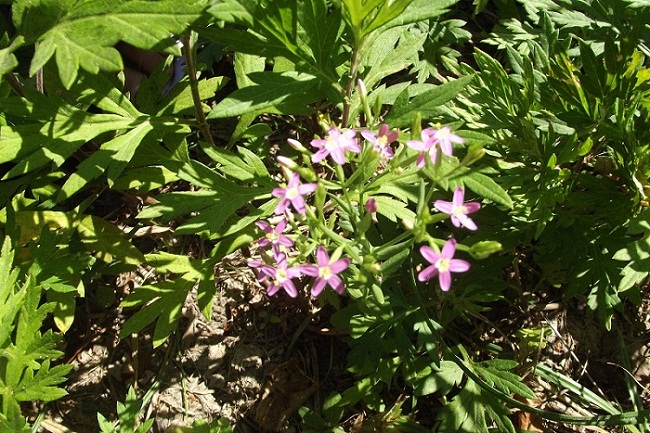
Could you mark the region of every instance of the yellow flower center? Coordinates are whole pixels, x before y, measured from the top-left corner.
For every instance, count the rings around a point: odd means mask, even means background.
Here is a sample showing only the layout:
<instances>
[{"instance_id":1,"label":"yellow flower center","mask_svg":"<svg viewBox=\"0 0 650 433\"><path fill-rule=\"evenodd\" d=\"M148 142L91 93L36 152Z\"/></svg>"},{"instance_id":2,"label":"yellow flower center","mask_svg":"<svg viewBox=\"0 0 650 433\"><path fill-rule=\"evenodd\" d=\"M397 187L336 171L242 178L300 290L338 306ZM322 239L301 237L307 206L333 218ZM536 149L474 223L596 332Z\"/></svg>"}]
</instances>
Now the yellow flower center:
<instances>
[{"instance_id":1,"label":"yellow flower center","mask_svg":"<svg viewBox=\"0 0 650 433\"><path fill-rule=\"evenodd\" d=\"M279 239L279 235L277 233L273 232L271 233L267 233L265 237L272 243L277 243Z\"/></svg>"},{"instance_id":2,"label":"yellow flower center","mask_svg":"<svg viewBox=\"0 0 650 433\"><path fill-rule=\"evenodd\" d=\"M320 268L319 269L319 277L325 280L328 280L333 274L329 266L325 266Z\"/></svg>"},{"instance_id":3,"label":"yellow flower center","mask_svg":"<svg viewBox=\"0 0 650 433\"><path fill-rule=\"evenodd\" d=\"M378 137L377 141L377 145L380 147L384 147L387 146L388 141L386 135L381 135L383 136Z\"/></svg>"},{"instance_id":4,"label":"yellow flower center","mask_svg":"<svg viewBox=\"0 0 650 433\"><path fill-rule=\"evenodd\" d=\"M467 210L466 206L462 205L460 206L454 206L453 211L452 209L453 214L457 216L465 214Z\"/></svg>"},{"instance_id":5,"label":"yellow flower center","mask_svg":"<svg viewBox=\"0 0 650 433\"><path fill-rule=\"evenodd\" d=\"M326 142L325 147L328 151L332 151L338 148L338 145L336 141L334 140L328 135L326 138Z\"/></svg>"},{"instance_id":6,"label":"yellow flower center","mask_svg":"<svg viewBox=\"0 0 650 433\"><path fill-rule=\"evenodd\" d=\"M437 261L435 265L437 269L441 272L446 272L449 270L450 264L451 259L447 258L442 258Z\"/></svg>"},{"instance_id":7,"label":"yellow flower center","mask_svg":"<svg viewBox=\"0 0 650 433\"><path fill-rule=\"evenodd\" d=\"M299 195L298 189L297 187L293 187L287 189L285 197L290 200L292 200Z\"/></svg>"},{"instance_id":8,"label":"yellow flower center","mask_svg":"<svg viewBox=\"0 0 650 433\"><path fill-rule=\"evenodd\" d=\"M281 284L287 280L287 274L285 270L283 269L276 269L276 273L274 283L276 286Z\"/></svg>"}]
</instances>

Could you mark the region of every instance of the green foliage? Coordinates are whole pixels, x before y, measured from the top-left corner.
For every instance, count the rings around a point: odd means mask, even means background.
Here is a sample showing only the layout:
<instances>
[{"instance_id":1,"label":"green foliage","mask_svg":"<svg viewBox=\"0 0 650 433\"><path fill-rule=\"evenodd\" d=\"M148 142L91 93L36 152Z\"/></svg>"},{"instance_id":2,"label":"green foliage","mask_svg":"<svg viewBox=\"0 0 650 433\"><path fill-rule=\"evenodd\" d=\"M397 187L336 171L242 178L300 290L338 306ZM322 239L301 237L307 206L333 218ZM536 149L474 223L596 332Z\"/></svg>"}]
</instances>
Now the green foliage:
<instances>
[{"instance_id":1,"label":"green foliage","mask_svg":"<svg viewBox=\"0 0 650 433\"><path fill-rule=\"evenodd\" d=\"M119 71L123 69L122 58L113 46L120 40L138 47L180 55L180 50L169 34L183 34L193 22L198 20L205 5L200 1L185 2L181 4L173 0L157 1L134 1L123 0L107 3L100 0L92 0L81 3L71 0L63 1L41 0L36 2L18 0L13 5L14 24L27 43L37 45L30 67L30 74L34 74L46 64L51 57L55 56L60 79L65 88L70 88L76 80L79 67L95 75L100 71Z\"/></svg>"},{"instance_id":2,"label":"green foliage","mask_svg":"<svg viewBox=\"0 0 650 433\"><path fill-rule=\"evenodd\" d=\"M315 184L304 213L297 209L287 216L286 233L297 244L282 258L293 266L314 266L313 252L326 250L333 262L343 258L347 268L340 272L347 296L341 300L327 287L314 303L333 305L333 325L348 332L347 369L355 381L347 389L333 391L321 410L301 409L306 431L340 431L351 410L370 414L358 420L354 431L429 431L415 421L422 401L432 402L439 432L516 432L509 410L514 407L557 422L594 425L633 424L646 416L635 401L637 412L627 413L561 374L540 366L535 373L606 413L606 418L585 419L544 412L520 401L536 397L520 377L546 334L531 326L512 335L520 340L520 353L509 354L495 343L455 342L466 323L489 313L494 303L512 301L513 289L503 276L515 274L523 256L541 280L518 288L517 296L542 288L553 295L585 299L607 327L625 300L641 303L639 286L649 280L650 68L647 66L650 8L647 3L629 0L474 1L475 15L489 9L495 30L488 37L466 29L465 3L444 16L458 0L18 0L10 2L13 24L0 38L0 223L13 238L16 252L6 240L0 256L0 431L29 431L20 401L52 401L66 394L59 387L70 367L52 364L60 337L45 320L51 316L59 331L70 330L78 297L85 295L88 282L108 270L148 266L156 273L154 281L136 288L120 304L129 314L120 337L151 331L154 348L164 343L177 329L186 296L195 288L200 309L208 319L216 292L214 268L224 257L244 246L265 285L283 283L287 278L268 269L286 250L263 251L252 242L279 235L255 226L275 213L284 183L294 173ZM430 266L416 254L423 245L438 254L453 236L459 257L471 258L471 270L453 277L453 289L442 294L437 284L417 280L422 268ZM126 94L124 64L116 43L169 55L149 76L143 78L136 93ZM97 414L102 432L148 432L152 419L139 425L139 417L145 406L131 388L124 403L117 403L118 425ZM478 230L457 227L458 214L439 211L434 202L446 201L457 187L481 202ZM364 131L359 150L347 149L345 165L332 158L332 129ZM202 242L202 257L165 245L169 238L151 237L153 248L137 234L161 225L174 239ZM102 212L101 198L116 190L125 201L141 203L127 218ZM424 151L415 150L424 134L440 132L443 124L453 136L453 156L440 139ZM402 134L389 145L391 158L367 137L382 128ZM198 422L175 431L231 432L224 419L213 423ZM169 74L176 57L184 55L186 76L171 85ZM230 68L233 81L196 60L221 57L219 70ZM312 138L329 140L324 148L331 155L317 162ZM302 268L299 295L313 270ZM443 260L436 267L438 273L451 265Z\"/></svg>"},{"instance_id":3,"label":"green foliage","mask_svg":"<svg viewBox=\"0 0 650 433\"><path fill-rule=\"evenodd\" d=\"M144 405L137 397L133 387L130 387L127 394L126 399L124 403L120 402L117 403L117 412L119 421L117 427L110 422L100 413L97 414L98 422L102 433L144 433L150 431L154 421L152 418L142 423L139 422L139 417Z\"/></svg>"},{"instance_id":4,"label":"green foliage","mask_svg":"<svg viewBox=\"0 0 650 433\"><path fill-rule=\"evenodd\" d=\"M21 415L20 402L35 401L52 401L67 395L66 391L57 386L66 380L65 376L71 369L70 365L61 365L51 366L51 361L60 357L63 353L55 348L61 336L51 330L41 333L42 324L55 308L55 304L49 303L41 304L42 287L36 283L33 275L25 274L13 266L15 252L8 237L3 242L0 257L0 315L2 326L0 330L0 392L1 400L0 425L2 431L13 432L30 431L25 418Z\"/></svg>"}]
</instances>

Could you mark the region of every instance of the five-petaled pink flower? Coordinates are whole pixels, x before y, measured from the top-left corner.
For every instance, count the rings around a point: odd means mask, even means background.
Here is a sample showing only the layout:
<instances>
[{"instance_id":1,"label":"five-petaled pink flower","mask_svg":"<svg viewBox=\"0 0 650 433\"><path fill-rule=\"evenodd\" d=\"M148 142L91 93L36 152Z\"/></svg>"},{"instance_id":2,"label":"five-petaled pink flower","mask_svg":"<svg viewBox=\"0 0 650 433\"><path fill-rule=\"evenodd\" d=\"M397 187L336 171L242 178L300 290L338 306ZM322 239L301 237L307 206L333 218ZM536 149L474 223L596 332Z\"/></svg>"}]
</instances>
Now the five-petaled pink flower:
<instances>
[{"instance_id":1,"label":"five-petaled pink flower","mask_svg":"<svg viewBox=\"0 0 650 433\"><path fill-rule=\"evenodd\" d=\"M344 287L342 279L337 275L349 267L350 260L346 258L337 260L332 262L325 248L321 246L316 250L317 265L303 265L301 270L305 274L316 278L311 290L311 294L314 298L319 295L327 284L340 295L344 294Z\"/></svg>"},{"instance_id":2,"label":"five-petaled pink flower","mask_svg":"<svg viewBox=\"0 0 650 433\"><path fill-rule=\"evenodd\" d=\"M431 265L427 267L418 274L418 280L422 282L426 281L438 275L441 289L446 292L451 288L451 272L464 272L470 269L470 265L467 261L453 258L456 248L456 241L450 238L444 245L440 254L436 252L431 248L427 246L423 246L419 249L422 255Z\"/></svg>"},{"instance_id":3,"label":"five-petaled pink flower","mask_svg":"<svg viewBox=\"0 0 650 433\"><path fill-rule=\"evenodd\" d=\"M455 227L463 226L470 230L475 231L477 227L473 220L468 217L467 215L480 209L480 203L474 202L463 203L464 199L464 190L458 186L454 192L452 202L437 200L434 203L434 207L440 211L450 215L452 223Z\"/></svg>"},{"instance_id":4,"label":"five-petaled pink flower","mask_svg":"<svg viewBox=\"0 0 650 433\"><path fill-rule=\"evenodd\" d=\"M426 130L433 140L438 143L441 148L443 153L448 156L452 156L453 152L453 147L452 143L456 143L460 144L464 143L464 139L453 133L450 127L446 126L436 130L434 129L428 129Z\"/></svg>"},{"instance_id":5,"label":"five-petaled pink flower","mask_svg":"<svg viewBox=\"0 0 650 433\"><path fill-rule=\"evenodd\" d=\"M406 144L408 147L420 152L416 162L417 167L422 168L425 164L425 158L428 154L431 162L435 165L438 160L438 145L426 129L421 132L421 140L408 140Z\"/></svg>"},{"instance_id":6,"label":"five-petaled pink flower","mask_svg":"<svg viewBox=\"0 0 650 433\"><path fill-rule=\"evenodd\" d=\"M312 162L319 162L330 155L337 164L342 165L346 163L345 150L357 153L361 152L361 147L357 144L356 131L352 129L343 131L333 127L329 127L328 133L324 139L313 139L309 144L319 149L312 157Z\"/></svg>"},{"instance_id":7,"label":"five-petaled pink flower","mask_svg":"<svg viewBox=\"0 0 650 433\"><path fill-rule=\"evenodd\" d=\"M282 198L275 210L275 214L283 214L289 204L289 202L298 213L305 214L306 210L305 200L302 196L312 192L316 189L317 185L316 183L301 184L300 177L297 173L293 173L286 187L277 188L273 189L272 194L275 197Z\"/></svg>"},{"instance_id":8,"label":"five-petaled pink flower","mask_svg":"<svg viewBox=\"0 0 650 433\"><path fill-rule=\"evenodd\" d=\"M439 147L443 154L449 156L453 156L453 147L452 143L461 143L465 142L462 138L451 132L450 128L446 126L440 129L424 129L421 133L421 140L410 140L406 143L409 148L420 151L416 163L419 168L425 166L425 157L428 155L432 164L437 165L439 156Z\"/></svg>"},{"instance_id":9,"label":"five-petaled pink flower","mask_svg":"<svg viewBox=\"0 0 650 433\"><path fill-rule=\"evenodd\" d=\"M271 245L274 250L279 250L281 246L290 247L294 245L294 242L289 238L283 234L284 230L286 227L287 223L286 219L282 219L274 228L267 221L258 221L255 223L265 234L264 236L256 241L260 247Z\"/></svg>"},{"instance_id":10,"label":"five-petaled pink flower","mask_svg":"<svg viewBox=\"0 0 650 433\"><path fill-rule=\"evenodd\" d=\"M277 262L275 267L265 264L258 265L260 275L257 279L263 280L262 276L268 278L267 285L267 292L268 296L274 296L281 288L285 290L288 295L293 298L297 297L298 293L292 279L299 277L303 274L302 269L305 266L298 266L289 268L287 264L286 254L281 253L274 256Z\"/></svg>"},{"instance_id":11,"label":"five-petaled pink flower","mask_svg":"<svg viewBox=\"0 0 650 433\"><path fill-rule=\"evenodd\" d=\"M369 142L373 144L375 150L388 159L392 159L394 155L392 150L390 144L397 140L399 134L394 131L389 132L389 126L386 124L382 124L377 134L374 133L368 130L361 131L361 135Z\"/></svg>"}]
</instances>

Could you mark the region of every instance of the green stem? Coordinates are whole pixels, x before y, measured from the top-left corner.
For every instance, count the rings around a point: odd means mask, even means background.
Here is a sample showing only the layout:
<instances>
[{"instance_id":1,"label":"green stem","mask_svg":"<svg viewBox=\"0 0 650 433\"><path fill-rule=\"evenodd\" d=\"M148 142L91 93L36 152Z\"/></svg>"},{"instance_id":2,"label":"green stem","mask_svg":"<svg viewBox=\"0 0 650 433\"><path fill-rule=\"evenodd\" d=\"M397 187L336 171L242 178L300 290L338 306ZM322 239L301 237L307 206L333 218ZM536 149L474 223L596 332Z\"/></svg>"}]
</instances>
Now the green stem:
<instances>
[{"instance_id":1,"label":"green stem","mask_svg":"<svg viewBox=\"0 0 650 433\"><path fill-rule=\"evenodd\" d=\"M195 54L194 52L192 32L190 34L182 37L183 46L182 48L186 63L187 72L190 82L190 87L199 129L204 140L210 144L215 145L214 139L213 138L203 110L198 85Z\"/></svg>"}]
</instances>

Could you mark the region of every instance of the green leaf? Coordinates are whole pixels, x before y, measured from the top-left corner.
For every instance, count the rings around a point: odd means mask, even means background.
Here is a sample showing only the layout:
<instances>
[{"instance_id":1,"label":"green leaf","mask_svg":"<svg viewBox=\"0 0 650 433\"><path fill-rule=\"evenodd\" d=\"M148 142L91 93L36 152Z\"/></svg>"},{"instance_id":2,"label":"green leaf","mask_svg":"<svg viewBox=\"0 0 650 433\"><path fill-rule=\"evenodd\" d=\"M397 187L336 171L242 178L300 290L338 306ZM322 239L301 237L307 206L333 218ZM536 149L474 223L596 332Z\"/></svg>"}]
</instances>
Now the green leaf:
<instances>
[{"instance_id":1,"label":"green leaf","mask_svg":"<svg viewBox=\"0 0 650 433\"><path fill-rule=\"evenodd\" d=\"M24 44L24 39L22 36L18 36L12 41L11 45L7 47L0 50L0 75L3 75L11 71L18 65L18 61L13 52L22 45Z\"/></svg>"},{"instance_id":2,"label":"green leaf","mask_svg":"<svg viewBox=\"0 0 650 433\"><path fill-rule=\"evenodd\" d=\"M408 208L406 203L399 201L387 196L381 195L375 195L372 197L376 200L377 206L377 212L394 222L400 221L405 219L407 220L414 221L416 216L414 212Z\"/></svg>"},{"instance_id":3,"label":"green leaf","mask_svg":"<svg viewBox=\"0 0 650 433\"><path fill-rule=\"evenodd\" d=\"M318 79L310 74L293 71L281 72L283 73L267 72L252 73L247 76L256 84L233 92L214 108L207 117L212 119L238 116L252 111L267 110L277 107L288 113L296 109L304 111L306 104L318 101L324 96L316 89Z\"/></svg>"},{"instance_id":4,"label":"green leaf","mask_svg":"<svg viewBox=\"0 0 650 433\"><path fill-rule=\"evenodd\" d=\"M452 81L447 82L418 95L411 100L399 98L386 118L385 122L394 127L402 127L409 126L413 121L419 112L425 120L429 114L433 113L435 109L456 97L473 79L474 75L468 75ZM403 93L408 94L408 89L405 89Z\"/></svg>"},{"instance_id":5,"label":"green leaf","mask_svg":"<svg viewBox=\"0 0 650 433\"><path fill-rule=\"evenodd\" d=\"M197 1L179 2L175 0L145 1L117 0L109 2L102 0L90 0L82 2L47 0L28 1L22 0L17 2L21 9L23 19L19 23L20 30L28 43L36 43L36 51L30 67L30 74L34 75L55 54L61 81L66 88L70 88L75 81L79 67L93 74L103 71L117 71L123 68L121 57L114 46L120 40L140 48L165 52L175 55L180 55L180 49L170 35L175 34L180 35L185 33L191 24L199 18L204 8L203 2Z\"/></svg>"},{"instance_id":6,"label":"green leaf","mask_svg":"<svg viewBox=\"0 0 650 433\"><path fill-rule=\"evenodd\" d=\"M109 187L113 183L122 172L127 164L131 159L143 139L149 132L153 130L153 125L147 122L141 124L128 132L113 139L103 144L99 150L95 152L81 163L78 168L68 179L61 189L55 201L60 202L69 198L93 180L101 176L106 173L108 177Z\"/></svg>"},{"instance_id":7,"label":"green leaf","mask_svg":"<svg viewBox=\"0 0 650 433\"><path fill-rule=\"evenodd\" d=\"M268 186L272 186L276 183L271 180L269 173L261 159L252 152L244 147L240 147L237 149L241 157L230 151L201 142L201 146L205 153L212 159L219 164L217 168L225 175L236 179L243 182L258 183Z\"/></svg>"},{"instance_id":8,"label":"green leaf","mask_svg":"<svg viewBox=\"0 0 650 433\"><path fill-rule=\"evenodd\" d=\"M20 382L18 389L14 394L16 401L40 401L47 402L59 399L67 395L67 391L56 386L62 383L66 380L66 376L72 368L72 365L64 364L50 368L50 360L46 359L39 367L34 376L31 369L26 370L25 375Z\"/></svg>"},{"instance_id":9,"label":"green leaf","mask_svg":"<svg viewBox=\"0 0 650 433\"><path fill-rule=\"evenodd\" d=\"M476 171L468 171L462 178L462 182L470 189L477 194L488 199L512 209L514 205L511 199L505 190L491 178L483 174Z\"/></svg>"},{"instance_id":10,"label":"green leaf","mask_svg":"<svg viewBox=\"0 0 650 433\"><path fill-rule=\"evenodd\" d=\"M160 346L176 328L181 315L182 307L188 294L195 282L182 277L172 280L162 281L153 285L148 285L137 288L135 292L128 296L122 301L121 306L125 308L139 306L143 306L141 310L136 313L126 321L120 333L121 338L141 331L156 320L152 343L154 348Z\"/></svg>"},{"instance_id":11,"label":"green leaf","mask_svg":"<svg viewBox=\"0 0 650 433\"><path fill-rule=\"evenodd\" d=\"M439 367L434 365L430 367L430 372L418 386L413 391L415 396L423 396L432 394L438 392L443 396L447 395L452 390L455 385L460 384L464 376L462 371L453 361L441 361Z\"/></svg>"}]
</instances>

